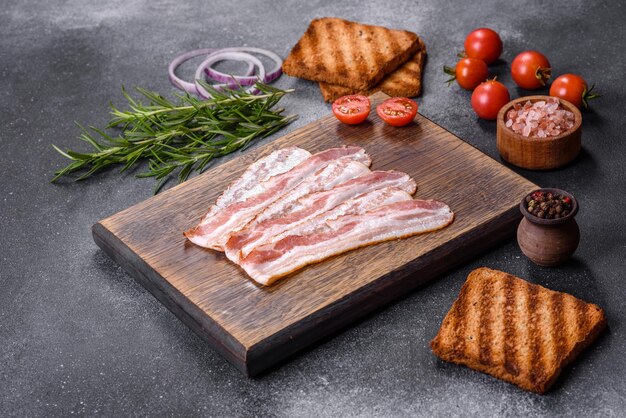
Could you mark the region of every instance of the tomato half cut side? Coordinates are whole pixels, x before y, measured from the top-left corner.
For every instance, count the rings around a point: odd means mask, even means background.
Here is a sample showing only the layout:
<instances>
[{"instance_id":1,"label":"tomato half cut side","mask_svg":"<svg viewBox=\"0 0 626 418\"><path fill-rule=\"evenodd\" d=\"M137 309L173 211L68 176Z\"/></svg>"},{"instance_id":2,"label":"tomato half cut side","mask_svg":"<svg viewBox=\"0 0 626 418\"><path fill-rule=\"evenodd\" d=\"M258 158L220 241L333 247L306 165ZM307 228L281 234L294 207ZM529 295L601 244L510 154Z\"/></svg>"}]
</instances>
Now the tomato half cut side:
<instances>
[{"instance_id":1,"label":"tomato half cut side","mask_svg":"<svg viewBox=\"0 0 626 418\"><path fill-rule=\"evenodd\" d=\"M332 103L332 110L336 118L343 123L353 125L362 123L369 116L371 105L370 101L366 96L360 95L348 95L339 98Z\"/></svg>"},{"instance_id":2,"label":"tomato half cut side","mask_svg":"<svg viewBox=\"0 0 626 418\"><path fill-rule=\"evenodd\" d=\"M416 116L418 108L418 104L414 101L407 98L396 97L385 100L384 102L377 106L377 113L381 119L390 125L399 127L404 126L411 122Z\"/></svg>"}]
</instances>

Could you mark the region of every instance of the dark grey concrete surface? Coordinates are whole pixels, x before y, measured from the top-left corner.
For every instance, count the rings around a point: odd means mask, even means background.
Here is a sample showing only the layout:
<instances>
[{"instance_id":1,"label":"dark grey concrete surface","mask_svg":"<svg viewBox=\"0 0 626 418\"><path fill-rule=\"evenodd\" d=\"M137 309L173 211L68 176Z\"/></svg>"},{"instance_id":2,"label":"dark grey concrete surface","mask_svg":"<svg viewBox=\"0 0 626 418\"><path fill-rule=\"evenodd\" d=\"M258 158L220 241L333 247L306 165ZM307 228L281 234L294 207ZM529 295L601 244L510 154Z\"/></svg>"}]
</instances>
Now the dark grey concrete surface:
<instances>
[{"instance_id":1,"label":"dark grey concrete surface","mask_svg":"<svg viewBox=\"0 0 626 418\"><path fill-rule=\"evenodd\" d=\"M357 2L311 1L302 4L220 1L3 1L0 7L0 416L138 415L277 416L624 416L626 407L625 302L626 219L624 213L626 182L624 106L624 51L626 11L624 3L581 0L565 2L455 2L438 0ZM604 94L584 116L583 153L573 165L552 172L515 171L542 185L570 190L580 201L581 245L574 259L560 268L538 268L522 256L514 239L365 319L259 379L246 379L205 344L94 245L89 231L94 222L149 197L154 183L109 171L83 183L49 184L53 171L66 162L50 146L79 147L74 121L102 126L108 119L108 101L121 103L120 86L143 86L171 95L165 67L178 52L200 47L253 46L267 48L285 56L314 16L335 16L417 31L429 47L420 112L496 159L495 124L475 119L469 103L470 93L443 84L442 64L452 64L467 32L484 25L499 30L505 45L502 63L491 69L510 88L513 98L526 93L513 88L507 66L518 51L537 48L548 56L556 73L573 72L586 76ZM545 396L531 394L469 369L439 362L427 347L470 270L485 264L602 305L607 313L611 330L565 373L552 392ZM289 112L300 114L300 120L265 142L329 113L315 84L283 76L276 85L297 89L284 103Z\"/></svg>"}]
</instances>

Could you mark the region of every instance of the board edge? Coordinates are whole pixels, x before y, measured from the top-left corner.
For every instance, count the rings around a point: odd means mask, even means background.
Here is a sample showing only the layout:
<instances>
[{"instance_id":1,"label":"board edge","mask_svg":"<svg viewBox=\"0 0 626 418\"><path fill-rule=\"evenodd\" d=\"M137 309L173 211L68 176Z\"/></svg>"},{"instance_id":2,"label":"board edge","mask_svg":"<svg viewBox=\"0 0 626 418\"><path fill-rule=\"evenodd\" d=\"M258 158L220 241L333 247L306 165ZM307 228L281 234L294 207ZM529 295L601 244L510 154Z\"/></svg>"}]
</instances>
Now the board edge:
<instances>
[{"instance_id":1,"label":"board edge","mask_svg":"<svg viewBox=\"0 0 626 418\"><path fill-rule=\"evenodd\" d=\"M419 257L379 278L369 284L333 303L324 307L275 334L249 348L247 362L248 376L252 377L261 375L284 361L311 346L321 339L335 334L361 318L428 283L440 275L474 258L486 250L494 247L512 235L522 216L516 205L497 217L427 253L433 255L457 251L461 248L468 248L467 252L452 263L443 264L434 270L430 265L424 264L423 257ZM486 233L491 238L487 244L479 245ZM320 323L324 323L324 327L316 327ZM467 235L473 235L468 242ZM355 304L359 306L359 310L354 309ZM415 275L419 276L419 280L414 280Z\"/></svg>"},{"instance_id":2,"label":"board edge","mask_svg":"<svg viewBox=\"0 0 626 418\"><path fill-rule=\"evenodd\" d=\"M161 303L181 321L211 346L217 352L225 358L240 371L248 376L247 361L247 351L243 345L216 322L157 273L127 245L106 227L105 219L92 226L92 234L95 244L117 263L157 299ZM220 342L225 340L227 344Z\"/></svg>"}]
</instances>

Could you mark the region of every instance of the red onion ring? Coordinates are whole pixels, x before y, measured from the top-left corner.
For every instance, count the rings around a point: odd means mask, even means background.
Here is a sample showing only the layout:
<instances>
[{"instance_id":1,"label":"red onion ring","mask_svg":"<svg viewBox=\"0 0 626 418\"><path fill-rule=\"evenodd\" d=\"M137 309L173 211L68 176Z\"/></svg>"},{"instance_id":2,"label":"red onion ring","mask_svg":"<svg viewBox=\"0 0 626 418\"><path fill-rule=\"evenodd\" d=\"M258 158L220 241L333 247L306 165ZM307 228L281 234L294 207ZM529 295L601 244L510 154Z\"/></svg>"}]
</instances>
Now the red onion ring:
<instances>
[{"instance_id":1,"label":"red onion ring","mask_svg":"<svg viewBox=\"0 0 626 418\"><path fill-rule=\"evenodd\" d=\"M197 94L197 91L195 83L191 83L184 80L175 75L175 70L182 64L192 58L202 55L210 55L220 51L219 49L211 48L204 48L187 52L175 58L168 66L168 74L170 82L176 87L191 94ZM254 74L255 63L250 60L246 59L242 61L248 62L248 67L245 73L247 77Z\"/></svg>"},{"instance_id":2,"label":"red onion ring","mask_svg":"<svg viewBox=\"0 0 626 418\"><path fill-rule=\"evenodd\" d=\"M218 51L215 53L228 52L232 52L255 53L266 56L275 62L276 64L266 75L262 80L265 83L269 83L273 81L282 74L282 59L276 54L270 51L253 47L237 47L233 48L225 48ZM235 76L222 73L208 66L206 69L206 73L210 78L222 83L232 83L233 81L242 86L254 85L259 79L258 77L249 75L243 76Z\"/></svg>"},{"instance_id":3,"label":"red onion ring","mask_svg":"<svg viewBox=\"0 0 626 418\"><path fill-rule=\"evenodd\" d=\"M259 59L249 54L240 52L222 52L222 50L209 55L198 67L194 76L196 92L203 98L209 98L212 96L197 82L201 78L206 68L215 63L216 62L228 59L242 61L242 60L251 62L259 68L259 73L256 78L259 80L265 80L266 74L263 64ZM224 87L233 88L239 87L239 84L218 84L213 86L215 88L219 90ZM249 88L245 91L255 94L259 91L254 87Z\"/></svg>"}]
</instances>

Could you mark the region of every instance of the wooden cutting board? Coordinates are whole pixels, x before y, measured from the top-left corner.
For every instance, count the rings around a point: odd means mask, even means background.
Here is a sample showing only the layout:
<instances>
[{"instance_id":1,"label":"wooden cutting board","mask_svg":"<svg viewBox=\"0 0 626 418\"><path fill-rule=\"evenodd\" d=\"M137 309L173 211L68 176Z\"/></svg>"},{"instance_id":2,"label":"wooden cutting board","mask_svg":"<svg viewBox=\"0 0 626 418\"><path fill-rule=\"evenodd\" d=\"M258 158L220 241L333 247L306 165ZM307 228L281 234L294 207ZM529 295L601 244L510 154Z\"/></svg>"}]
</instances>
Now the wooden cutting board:
<instances>
[{"instance_id":1,"label":"wooden cutting board","mask_svg":"<svg viewBox=\"0 0 626 418\"><path fill-rule=\"evenodd\" d=\"M324 117L257 149L243 153L238 157L180 185L103 220L93 226L93 236L97 244L141 283L186 324L246 375L256 375L317 340L334 332L360 317L491 247L512 234L520 218L518 206L521 198L536 186L431 121L419 115L411 125L401 128L385 125L373 111L368 122L355 126L342 125L332 116ZM455 213L455 223L440 231L359 249L302 269L268 288L258 286L221 253L201 248L186 241L182 232L195 225L221 192L253 161L279 148L295 145L314 152L345 144L361 145L373 158L372 170L403 170L417 181L419 198L440 200L447 203ZM372 97L373 104L387 97L380 93Z\"/></svg>"}]
</instances>

